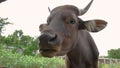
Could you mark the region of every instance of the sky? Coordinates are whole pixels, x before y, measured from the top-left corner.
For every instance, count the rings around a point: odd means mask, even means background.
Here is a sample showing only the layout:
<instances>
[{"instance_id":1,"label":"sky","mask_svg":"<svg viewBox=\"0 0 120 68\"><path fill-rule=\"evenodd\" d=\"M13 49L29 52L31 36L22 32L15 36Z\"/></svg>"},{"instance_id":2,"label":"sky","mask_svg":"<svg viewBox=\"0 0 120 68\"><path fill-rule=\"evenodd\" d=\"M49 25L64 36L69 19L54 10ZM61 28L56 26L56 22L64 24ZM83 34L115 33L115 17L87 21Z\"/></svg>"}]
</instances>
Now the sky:
<instances>
[{"instance_id":1,"label":"sky","mask_svg":"<svg viewBox=\"0 0 120 68\"><path fill-rule=\"evenodd\" d=\"M15 30L19 30L22 29L25 35L29 35L35 37L36 35L36 37L40 35L39 29L39 25L43 23L46 23L46 20L49 15L48 6L49 6L51 10L56 7L62 5L74 5L80 8L84 8L91 0L7 0L7 1L0 4L0 17L4 18L8 17L8 21L13 23L13 25L10 25L6 26L6 32L5 30L4 35L8 35L15 31ZM107 27L103 30L97 33L91 33L91 34L95 41L99 50L101 56L102 55L107 55L107 51L111 49L115 49L120 48L120 14L120 7L119 9L120 4L120 0L94 0L92 5L87 13L79 17L81 18L86 21L86 20L99 19L107 21L108 23Z\"/></svg>"}]
</instances>

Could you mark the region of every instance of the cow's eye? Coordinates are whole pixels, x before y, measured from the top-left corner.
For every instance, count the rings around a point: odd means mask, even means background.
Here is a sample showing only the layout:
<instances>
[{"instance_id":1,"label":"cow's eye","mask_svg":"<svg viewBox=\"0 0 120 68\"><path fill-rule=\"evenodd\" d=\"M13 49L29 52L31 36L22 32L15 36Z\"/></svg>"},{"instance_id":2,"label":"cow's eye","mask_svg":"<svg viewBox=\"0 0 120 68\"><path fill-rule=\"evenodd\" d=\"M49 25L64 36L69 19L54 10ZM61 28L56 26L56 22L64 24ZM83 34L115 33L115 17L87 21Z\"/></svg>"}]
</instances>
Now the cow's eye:
<instances>
[{"instance_id":1,"label":"cow's eye","mask_svg":"<svg viewBox=\"0 0 120 68\"><path fill-rule=\"evenodd\" d=\"M73 19L69 21L71 22L69 23L74 24L75 22L75 20Z\"/></svg>"}]
</instances>

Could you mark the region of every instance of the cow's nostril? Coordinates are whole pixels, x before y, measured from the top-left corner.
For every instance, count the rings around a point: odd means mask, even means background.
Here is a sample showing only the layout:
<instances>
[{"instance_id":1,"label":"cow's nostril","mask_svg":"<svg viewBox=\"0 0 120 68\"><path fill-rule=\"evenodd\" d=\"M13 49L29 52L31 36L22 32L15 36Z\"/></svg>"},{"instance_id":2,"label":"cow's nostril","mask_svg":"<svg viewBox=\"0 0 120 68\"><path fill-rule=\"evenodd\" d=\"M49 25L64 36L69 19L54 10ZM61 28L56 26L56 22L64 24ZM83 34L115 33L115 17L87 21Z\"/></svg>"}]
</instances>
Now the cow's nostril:
<instances>
[{"instance_id":1,"label":"cow's nostril","mask_svg":"<svg viewBox=\"0 0 120 68\"><path fill-rule=\"evenodd\" d=\"M57 35L56 34L52 35L54 34L42 34L39 38L41 44L54 44L55 43L57 39Z\"/></svg>"},{"instance_id":2,"label":"cow's nostril","mask_svg":"<svg viewBox=\"0 0 120 68\"><path fill-rule=\"evenodd\" d=\"M52 42L56 40L57 39L57 35L56 35L48 40L50 41L48 42Z\"/></svg>"},{"instance_id":3,"label":"cow's nostril","mask_svg":"<svg viewBox=\"0 0 120 68\"><path fill-rule=\"evenodd\" d=\"M44 34L40 36L39 39L40 41L44 40L44 41L49 39L49 36L45 34Z\"/></svg>"}]
</instances>

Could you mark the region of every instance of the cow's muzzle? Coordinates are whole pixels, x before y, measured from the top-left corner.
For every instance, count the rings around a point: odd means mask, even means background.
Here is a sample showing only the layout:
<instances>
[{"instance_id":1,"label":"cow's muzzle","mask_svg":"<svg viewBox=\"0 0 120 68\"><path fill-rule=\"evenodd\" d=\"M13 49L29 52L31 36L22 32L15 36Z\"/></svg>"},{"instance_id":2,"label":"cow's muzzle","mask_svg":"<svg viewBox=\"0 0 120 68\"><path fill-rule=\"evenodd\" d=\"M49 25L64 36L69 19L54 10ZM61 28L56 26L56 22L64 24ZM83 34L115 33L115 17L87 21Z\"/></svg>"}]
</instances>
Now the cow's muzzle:
<instances>
[{"instance_id":1,"label":"cow's muzzle","mask_svg":"<svg viewBox=\"0 0 120 68\"><path fill-rule=\"evenodd\" d=\"M54 45L56 43L57 39L57 34L52 35L54 34L42 34L39 38L40 43L44 45L45 43L46 45L46 43L50 45Z\"/></svg>"},{"instance_id":2,"label":"cow's muzzle","mask_svg":"<svg viewBox=\"0 0 120 68\"><path fill-rule=\"evenodd\" d=\"M60 51L59 40L58 39L58 35L57 34L43 33L39 38L40 43L39 44L40 49L39 49L41 54L45 57L51 57L56 55L56 53Z\"/></svg>"}]
</instances>

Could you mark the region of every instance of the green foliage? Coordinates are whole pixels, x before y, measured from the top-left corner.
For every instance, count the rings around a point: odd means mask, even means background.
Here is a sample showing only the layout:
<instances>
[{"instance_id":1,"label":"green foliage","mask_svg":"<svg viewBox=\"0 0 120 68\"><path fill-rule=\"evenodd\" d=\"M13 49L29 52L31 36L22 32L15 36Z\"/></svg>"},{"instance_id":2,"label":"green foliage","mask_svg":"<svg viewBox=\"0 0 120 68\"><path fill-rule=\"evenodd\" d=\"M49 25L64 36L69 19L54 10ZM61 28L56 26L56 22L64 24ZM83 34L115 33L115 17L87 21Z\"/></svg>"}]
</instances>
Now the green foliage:
<instances>
[{"instance_id":1,"label":"green foliage","mask_svg":"<svg viewBox=\"0 0 120 68\"><path fill-rule=\"evenodd\" d=\"M8 48L12 48L12 49L14 53L21 49L21 52L23 49L23 54L26 55L34 55L33 52L34 51L38 49L38 47L37 49L38 43L37 38L32 37L28 35L24 35L22 30L16 30L10 35L6 36L2 36L3 31L5 30L5 26L9 24L13 24L7 21L9 19L7 18L1 18L0 16L0 46L1 44L0 48L4 48L2 47L6 48L10 49ZM4 46L5 44L5 47Z\"/></svg>"},{"instance_id":2,"label":"green foliage","mask_svg":"<svg viewBox=\"0 0 120 68\"><path fill-rule=\"evenodd\" d=\"M47 58L36 56L30 56L17 53L14 53L14 55L11 51L5 50L0 49L0 67L4 66L8 68L65 68L65 63L63 59L57 58L53 57L55 58ZM99 68L120 68L120 63L116 63L106 64L99 63Z\"/></svg>"},{"instance_id":3,"label":"green foliage","mask_svg":"<svg viewBox=\"0 0 120 68\"><path fill-rule=\"evenodd\" d=\"M108 57L111 58L120 59L120 48L116 49L114 49L108 50Z\"/></svg>"},{"instance_id":4,"label":"green foliage","mask_svg":"<svg viewBox=\"0 0 120 68\"><path fill-rule=\"evenodd\" d=\"M46 58L35 56L30 56L24 55L17 53L13 54L11 51L1 50L0 51L0 65L3 66L7 67L8 68L60 68L58 67L63 68L64 68L64 60L63 59L55 58L56 57L52 58Z\"/></svg>"},{"instance_id":5,"label":"green foliage","mask_svg":"<svg viewBox=\"0 0 120 68\"><path fill-rule=\"evenodd\" d=\"M1 43L0 44L0 49L5 49L6 47L7 46Z\"/></svg>"},{"instance_id":6,"label":"green foliage","mask_svg":"<svg viewBox=\"0 0 120 68\"><path fill-rule=\"evenodd\" d=\"M114 64L105 64L99 63L99 68L120 68L120 63Z\"/></svg>"},{"instance_id":7,"label":"green foliage","mask_svg":"<svg viewBox=\"0 0 120 68\"><path fill-rule=\"evenodd\" d=\"M34 55L32 56L36 55L32 52L37 49L37 46L31 45L27 47L26 47L23 52L25 55Z\"/></svg>"},{"instance_id":8,"label":"green foliage","mask_svg":"<svg viewBox=\"0 0 120 68\"><path fill-rule=\"evenodd\" d=\"M31 37L28 35L24 35L22 30L15 30L15 32L13 32L13 34L6 36L8 37L2 36L1 39L1 43L0 44L2 44L3 46L3 44L7 46L8 47L14 47L13 51L14 53L18 51L18 49L19 49L23 50L23 54L26 55L36 55L32 53L34 52L33 51L37 50L38 48L38 43L37 38Z\"/></svg>"},{"instance_id":9,"label":"green foliage","mask_svg":"<svg viewBox=\"0 0 120 68\"><path fill-rule=\"evenodd\" d=\"M7 22L8 18L1 18L0 16L0 38L2 34L5 29L4 29L6 25L11 24L13 23Z\"/></svg>"}]
</instances>

